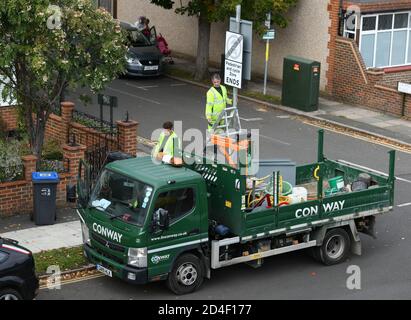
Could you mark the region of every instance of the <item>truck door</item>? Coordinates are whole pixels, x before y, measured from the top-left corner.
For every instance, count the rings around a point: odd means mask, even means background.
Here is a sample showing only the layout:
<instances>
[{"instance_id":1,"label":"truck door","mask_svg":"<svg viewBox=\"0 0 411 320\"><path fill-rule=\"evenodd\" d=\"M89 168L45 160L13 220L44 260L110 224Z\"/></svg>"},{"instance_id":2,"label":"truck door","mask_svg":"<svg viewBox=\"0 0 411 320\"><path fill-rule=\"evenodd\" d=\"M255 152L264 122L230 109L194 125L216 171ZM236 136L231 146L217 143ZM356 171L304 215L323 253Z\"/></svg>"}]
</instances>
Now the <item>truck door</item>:
<instances>
[{"instance_id":1,"label":"truck door","mask_svg":"<svg viewBox=\"0 0 411 320\"><path fill-rule=\"evenodd\" d=\"M78 202L80 206L80 207L85 208L87 205L90 195L91 189L90 172L90 168L88 164L83 160L80 160L77 181L77 190Z\"/></svg>"},{"instance_id":2,"label":"truck door","mask_svg":"<svg viewBox=\"0 0 411 320\"><path fill-rule=\"evenodd\" d=\"M175 257L181 252L187 250L187 248L198 246L201 241L206 235L200 233L201 214L200 201L200 196L195 185L188 185L183 187L181 186L156 193L151 218L151 232L148 250L148 255L149 277L167 273L172 264ZM168 228L162 229L156 226L156 217L159 211L168 211Z\"/></svg>"}]
</instances>

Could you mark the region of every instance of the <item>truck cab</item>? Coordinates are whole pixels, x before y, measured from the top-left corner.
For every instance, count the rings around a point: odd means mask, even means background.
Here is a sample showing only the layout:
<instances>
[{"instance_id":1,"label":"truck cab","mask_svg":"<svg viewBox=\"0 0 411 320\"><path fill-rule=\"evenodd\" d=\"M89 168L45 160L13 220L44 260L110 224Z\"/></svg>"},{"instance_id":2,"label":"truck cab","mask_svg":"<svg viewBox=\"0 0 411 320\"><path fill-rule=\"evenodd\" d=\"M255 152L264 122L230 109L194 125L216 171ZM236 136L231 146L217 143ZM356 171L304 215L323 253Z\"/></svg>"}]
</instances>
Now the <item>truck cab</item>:
<instances>
[{"instance_id":1,"label":"truck cab","mask_svg":"<svg viewBox=\"0 0 411 320\"><path fill-rule=\"evenodd\" d=\"M180 280L170 286L190 287L205 272L207 263L203 254L208 238L207 192L205 182L201 175L187 168L178 168L167 165L155 165L150 156L113 162L109 164L103 169L94 185L90 185L87 165L82 162L78 186L80 207L78 211L81 221L85 254L90 261L96 264L98 269L109 276L116 276L128 282L139 284L166 279L177 259L183 254L196 261L187 264L180 271ZM193 264L197 264L200 270L193 270Z\"/></svg>"}]
</instances>

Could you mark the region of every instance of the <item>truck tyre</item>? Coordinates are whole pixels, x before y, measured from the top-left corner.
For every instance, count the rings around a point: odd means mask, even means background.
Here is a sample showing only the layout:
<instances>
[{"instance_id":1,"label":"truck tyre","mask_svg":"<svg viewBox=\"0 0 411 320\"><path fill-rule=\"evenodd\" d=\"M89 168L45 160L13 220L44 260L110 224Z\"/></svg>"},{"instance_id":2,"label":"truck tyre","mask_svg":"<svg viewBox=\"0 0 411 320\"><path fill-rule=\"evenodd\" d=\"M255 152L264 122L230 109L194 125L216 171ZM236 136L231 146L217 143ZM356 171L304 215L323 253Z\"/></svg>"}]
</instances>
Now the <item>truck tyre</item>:
<instances>
[{"instance_id":1,"label":"truck tyre","mask_svg":"<svg viewBox=\"0 0 411 320\"><path fill-rule=\"evenodd\" d=\"M168 277L167 284L168 288L176 294L179 295L187 294L195 291L203 283L204 277L204 271L202 266L201 261L198 257L192 254L184 254L177 259Z\"/></svg>"},{"instance_id":2,"label":"truck tyre","mask_svg":"<svg viewBox=\"0 0 411 320\"><path fill-rule=\"evenodd\" d=\"M15 290L10 288L8 288L0 290L0 301L7 300L23 300L23 298L19 292Z\"/></svg>"},{"instance_id":3,"label":"truck tyre","mask_svg":"<svg viewBox=\"0 0 411 320\"><path fill-rule=\"evenodd\" d=\"M346 231L340 228L336 228L328 231L325 236L323 242L321 246L316 248L317 250L316 255L324 265L334 265L345 261L348 257L350 250L351 243L350 238Z\"/></svg>"}]
</instances>

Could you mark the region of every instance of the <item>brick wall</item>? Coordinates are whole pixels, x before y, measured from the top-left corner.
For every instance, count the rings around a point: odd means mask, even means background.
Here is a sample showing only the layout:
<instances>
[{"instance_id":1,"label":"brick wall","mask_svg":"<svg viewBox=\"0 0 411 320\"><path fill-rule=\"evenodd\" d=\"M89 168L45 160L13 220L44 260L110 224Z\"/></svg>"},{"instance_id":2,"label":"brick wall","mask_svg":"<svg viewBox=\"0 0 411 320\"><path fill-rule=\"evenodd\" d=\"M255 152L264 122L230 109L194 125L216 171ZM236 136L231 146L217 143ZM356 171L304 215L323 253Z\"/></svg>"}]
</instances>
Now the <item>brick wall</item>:
<instances>
[{"instance_id":1,"label":"brick wall","mask_svg":"<svg viewBox=\"0 0 411 320\"><path fill-rule=\"evenodd\" d=\"M411 72L392 72L388 73L382 69L366 69L365 64L359 51L357 44L352 40L340 37L337 37L335 43L335 61L334 72L330 78L332 85L330 86L331 94L340 100L346 102L365 106L395 115L401 116L402 108L403 95L396 91L398 81L404 81L411 82ZM405 106L405 117L411 117L411 97L407 95Z\"/></svg>"},{"instance_id":2,"label":"brick wall","mask_svg":"<svg viewBox=\"0 0 411 320\"><path fill-rule=\"evenodd\" d=\"M64 159L69 159L70 163L70 171L59 175L60 181L57 187L57 204L60 208L66 205L66 189L68 185L76 184L80 159L84 158L86 149L107 140L109 149L118 150L136 156L137 150L137 131L138 123L135 121L117 121L118 137L111 136L77 123L73 122L72 116L74 107L73 103L67 102L62 104L62 116L58 116L54 114L50 116L46 126L46 139L51 139L59 141L63 147L63 155ZM0 216L7 216L15 214L24 214L31 213L33 209L33 199L32 195L33 191L31 179L31 173L35 171L36 165L36 157L32 156L28 156L22 158L24 165L24 178L20 181L4 183L0 183ZM16 129L17 123L17 108L13 107L1 107L0 112L7 125L8 130ZM75 144L66 144L69 140L69 133L75 136Z\"/></svg>"},{"instance_id":3,"label":"brick wall","mask_svg":"<svg viewBox=\"0 0 411 320\"><path fill-rule=\"evenodd\" d=\"M11 131L17 129L18 120L17 113L17 108L15 107L12 106L8 107L0 107L0 117L6 124L7 125L6 130Z\"/></svg>"}]
</instances>

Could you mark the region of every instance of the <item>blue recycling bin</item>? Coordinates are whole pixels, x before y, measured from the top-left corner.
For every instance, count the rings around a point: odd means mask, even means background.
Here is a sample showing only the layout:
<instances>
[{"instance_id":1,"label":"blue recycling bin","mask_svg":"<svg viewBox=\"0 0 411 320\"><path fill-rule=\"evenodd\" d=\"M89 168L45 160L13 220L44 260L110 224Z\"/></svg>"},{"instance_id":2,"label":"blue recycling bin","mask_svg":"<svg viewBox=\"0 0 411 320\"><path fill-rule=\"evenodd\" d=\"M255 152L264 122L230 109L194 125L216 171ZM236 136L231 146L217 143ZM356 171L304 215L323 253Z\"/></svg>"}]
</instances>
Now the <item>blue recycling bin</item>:
<instances>
[{"instance_id":1,"label":"blue recycling bin","mask_svg":"<svg viewBox=\"0 0 411 320\"><path fill-rule=\"evenodd\" d=\"M56 205L57 185L59 182L59 177L57 172L32 172L33 192L33 215L32 217L36 225L51 225L55 223L56 217Z\"/></svg>"}]
</instances>

